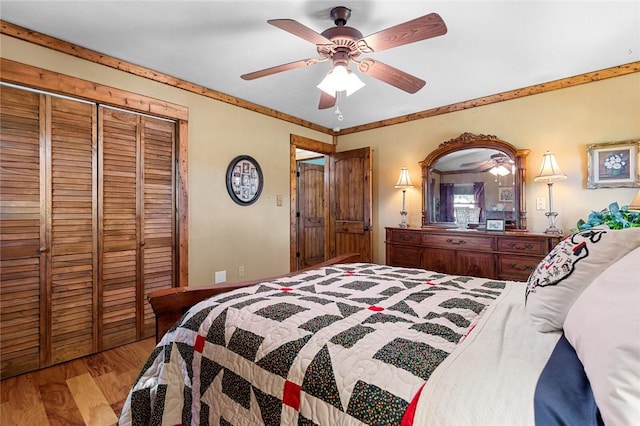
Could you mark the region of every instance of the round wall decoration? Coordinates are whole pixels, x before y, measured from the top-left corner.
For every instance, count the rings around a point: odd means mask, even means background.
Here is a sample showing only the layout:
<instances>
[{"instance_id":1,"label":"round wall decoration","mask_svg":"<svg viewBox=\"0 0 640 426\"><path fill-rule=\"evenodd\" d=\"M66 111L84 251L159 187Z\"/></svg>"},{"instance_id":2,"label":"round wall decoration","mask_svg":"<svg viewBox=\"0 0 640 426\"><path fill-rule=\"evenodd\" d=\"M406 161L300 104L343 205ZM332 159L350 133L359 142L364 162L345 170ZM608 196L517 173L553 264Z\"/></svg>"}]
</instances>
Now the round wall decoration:
<instances>
[{"instance_id":1,"label":"round wall decoration","mask_svg":"<svg viewBox=\"0 0 640 426\"><path fill-rule=\"evenodd\" d=\"M228 167L226 175L226 184L228 192L233 201L240 205L251 205L258 199L261 193L263 185L263 176L262 171L257 161L249 155L242 155L233 159Z\"/></svg>"}]
</instances>

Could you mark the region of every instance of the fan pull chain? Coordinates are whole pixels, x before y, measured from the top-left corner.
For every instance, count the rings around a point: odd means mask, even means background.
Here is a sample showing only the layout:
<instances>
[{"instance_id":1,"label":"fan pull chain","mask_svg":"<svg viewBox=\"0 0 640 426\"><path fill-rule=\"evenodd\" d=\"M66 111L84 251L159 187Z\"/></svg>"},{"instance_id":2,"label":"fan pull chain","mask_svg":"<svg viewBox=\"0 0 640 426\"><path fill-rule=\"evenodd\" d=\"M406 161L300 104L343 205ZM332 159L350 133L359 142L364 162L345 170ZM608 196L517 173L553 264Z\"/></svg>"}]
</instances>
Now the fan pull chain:
<instances>
[{"instance_id":1,"label":"fan pull chain","mask_svg":"<svg viewBox=\"0 0 640 426\"><path fill-rule=\"evenodd\" d=\"M336 92L336 108L334 112L334 113L337 117L338 121L343 121L344 117L343 117L342 113L339 108L339 103L341 95L341 92Z\"/></svg>"}]
</instances>

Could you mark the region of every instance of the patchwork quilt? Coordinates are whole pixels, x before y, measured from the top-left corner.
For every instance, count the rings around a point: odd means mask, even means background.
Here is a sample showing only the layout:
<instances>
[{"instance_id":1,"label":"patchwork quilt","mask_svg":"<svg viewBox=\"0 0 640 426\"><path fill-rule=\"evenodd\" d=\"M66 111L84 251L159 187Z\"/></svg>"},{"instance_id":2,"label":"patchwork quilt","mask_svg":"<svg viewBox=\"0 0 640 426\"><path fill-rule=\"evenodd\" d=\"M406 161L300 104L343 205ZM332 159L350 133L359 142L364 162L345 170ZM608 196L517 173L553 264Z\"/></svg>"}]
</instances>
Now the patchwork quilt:
<instances>
[{"instance_id":1,"label":"patchwork quilt","mask_svg":"<svg viewBox=\"0 0 640 426\"><path fill-rule=\"evenodd\" d=\"M487 308L503 291L506 283L480 278L445 275L423 270L361 263L332 266L235 290L204 301L191 308L157 345L129 394L119 421L121 425L155 424L246 425L378 425L411 424L412 413L423 386L433 371L469 333Z\"/></svg>"}]
</instances>

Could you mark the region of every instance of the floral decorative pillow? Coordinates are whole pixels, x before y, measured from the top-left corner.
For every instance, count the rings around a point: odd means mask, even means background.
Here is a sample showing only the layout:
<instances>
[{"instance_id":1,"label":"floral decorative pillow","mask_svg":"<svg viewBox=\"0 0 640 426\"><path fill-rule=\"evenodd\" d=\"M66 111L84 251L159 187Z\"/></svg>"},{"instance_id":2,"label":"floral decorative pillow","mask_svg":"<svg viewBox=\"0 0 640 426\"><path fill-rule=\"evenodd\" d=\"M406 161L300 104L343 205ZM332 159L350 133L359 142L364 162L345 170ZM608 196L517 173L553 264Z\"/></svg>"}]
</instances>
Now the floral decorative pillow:
<instances>
[{"instance_id":1,"label":"floral decorative pillow","mask_svg":"<svg viewBox=\"0 0 640 426\"><path fill-rule=\"evenodd\" d=\"M529 277L526 291L525 306L536 330L544 332L561 330L567 314L573 303L586 287L610 265L640 245L640 228L630 228L619 230L592 228L571 235L559 243L540 263Z\"/></svg>"}]
</instances>

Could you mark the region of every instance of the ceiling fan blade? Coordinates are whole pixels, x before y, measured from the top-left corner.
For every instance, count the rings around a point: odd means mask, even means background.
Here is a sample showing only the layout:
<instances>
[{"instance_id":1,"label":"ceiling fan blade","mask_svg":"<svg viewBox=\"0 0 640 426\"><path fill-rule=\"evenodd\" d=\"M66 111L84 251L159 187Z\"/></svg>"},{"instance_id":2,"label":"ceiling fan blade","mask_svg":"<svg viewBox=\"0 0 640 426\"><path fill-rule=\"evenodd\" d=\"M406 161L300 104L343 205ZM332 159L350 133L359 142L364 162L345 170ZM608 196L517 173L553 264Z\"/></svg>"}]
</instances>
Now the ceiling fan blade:
<instances>
[{"instance_id":1,"label":"ceiling fan blade","mask_svg":"<svg viewBox=\"0 0 640 426\"><path fill-rule=\"evenodd\" d=\"M494 162L490 160L483 160L479 161L471 162L460 164L460 167L465 169L474 167L478 167L493 166Z\"/></svg>"},{"instance_id":2,"label":"ceiling fan blade","mask_svg":"<svg viewBox=\"0 0 640 426\"><path fill-rule=\"evenodd\" d=\"M400 89L412 94L417 92L426 84L425 81L391 66L372 59L366 59L358 63L358 70L363 73L385 82Z\"/></svg>"},{"instance_id":3,"label":"ceiling fan blade","mask_svg":"<svg viewBox=\"0 0 640 426\"><path fill-rule=\"evenodd\" d=\"M267 76L281 72L312 65L322 61L320 59L306 59L276 66L253 72L242 75L241 78L245 80L251 80Z\"/></svg>"},{"instance_id":4,"label":"ceiling fan blade","mask_svg":"<svg viewBox=\"0 0 640 426\"><path fill-rule=\"evenodd\" d=\"M403 45L446 34L447 30L446 25L440 16L436 13L432 13L403 23L367 36L357 41L358 49L363 53L367 53L376 52Z\"/></svg>"},{"instance_id":5,"label":"ceiling fan blade","mask_svg":"<svg viewBox=\"0 0 640 426\"><path fill-rule=\"evenodd\" d=\"M315 31L292 19L273 19L266 22L276 27L295 35L316 45L332 45L333 42Z\"/></svg>"},{"instance_id":6,"label":"ceiling fan blade","mask_svg":"<svg viewBox=\"0 0 640 426\"><path fill-rule=\"evenodd\" d=\"M321 109L327 109L333 107L336 103L337 98L334 96L332 96L323 91L321 91L321 95L318 108Z\"/></svg>"}]
</instances>

